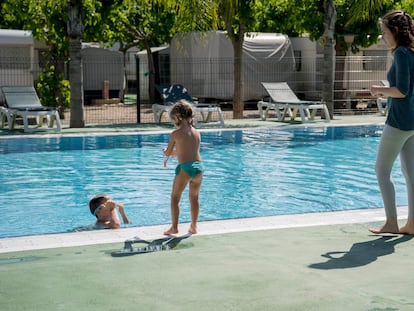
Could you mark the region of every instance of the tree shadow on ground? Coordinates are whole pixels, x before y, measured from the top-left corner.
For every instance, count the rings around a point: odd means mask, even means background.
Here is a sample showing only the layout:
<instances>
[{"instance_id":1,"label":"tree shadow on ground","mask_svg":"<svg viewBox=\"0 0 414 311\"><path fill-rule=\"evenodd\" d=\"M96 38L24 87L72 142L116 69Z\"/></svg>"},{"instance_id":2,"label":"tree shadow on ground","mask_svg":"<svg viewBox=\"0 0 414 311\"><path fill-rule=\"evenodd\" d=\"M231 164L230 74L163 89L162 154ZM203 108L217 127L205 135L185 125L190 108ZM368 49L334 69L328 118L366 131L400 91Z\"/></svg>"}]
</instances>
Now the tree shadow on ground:
<instances>
[{"instance_id":1,"label":"tree shadow on ground","mask_svg":"<svg viewBox=\"0 0 414 311\"><path fill-rule=\"evenodd\" d=\"M358 267L367 265L375 261L380 257L394 253L396 245L411 240L414 236L408 235L389 235L383 236L375 240L371 240L363 242L354 243L349 251L332 251L321 255L321 256L329 259L326 262L310 264L309 267L316 269L323 269L327 270L332 269L342 269Z\"/></svg>"}]
</instances>

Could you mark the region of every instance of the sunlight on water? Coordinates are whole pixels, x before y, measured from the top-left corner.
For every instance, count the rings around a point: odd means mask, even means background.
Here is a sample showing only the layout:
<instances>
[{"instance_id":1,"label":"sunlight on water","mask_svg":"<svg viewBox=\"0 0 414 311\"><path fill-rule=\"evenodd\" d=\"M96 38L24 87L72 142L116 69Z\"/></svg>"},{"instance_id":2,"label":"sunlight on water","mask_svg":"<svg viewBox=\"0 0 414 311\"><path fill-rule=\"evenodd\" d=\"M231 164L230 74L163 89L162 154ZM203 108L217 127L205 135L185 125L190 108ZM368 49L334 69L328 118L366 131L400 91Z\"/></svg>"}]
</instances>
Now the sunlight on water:
<instances>
[{"instance_id":1,"label":"sunlight on water","mask_svg":"<svg viewBox=\"0 0 414 311\"><path fill-rule=\"evenodd\" d=\"M210 220L365 208L380 207L382 202L375 177L374 165L381 127L339 127L337 128L277 129L207 132L202 133L202 156L206 166L206 170L200 198L201 203L200 220ZM0 175L0 206L2 217L0 225L0 237L4 237L73 231L75 227L88 226L94 222L94 217L89 213L88 200L97 193L108 193L116 200L122 201L133 224L127 226L139 226L170 223L169 201L176 160L171 158L166 169L162 165L162 150L167 144L169 134L135 135L0 139L0 164L2 168ZM397 161L392 175L396 184L398 206L407 204L405 185ZM180 221L189 221L188 193L184 192L182 199Z\"/></svg>"}]
</instances>

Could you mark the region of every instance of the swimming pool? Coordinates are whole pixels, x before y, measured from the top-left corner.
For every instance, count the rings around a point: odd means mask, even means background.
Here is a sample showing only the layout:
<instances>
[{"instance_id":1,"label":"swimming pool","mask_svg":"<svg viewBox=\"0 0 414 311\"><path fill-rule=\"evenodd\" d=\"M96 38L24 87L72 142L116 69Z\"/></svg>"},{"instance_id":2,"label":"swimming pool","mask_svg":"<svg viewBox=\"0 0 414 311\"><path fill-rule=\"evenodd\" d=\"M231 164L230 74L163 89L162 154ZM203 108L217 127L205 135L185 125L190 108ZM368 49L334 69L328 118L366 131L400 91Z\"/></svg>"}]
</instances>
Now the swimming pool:
<instances>
[{"instance_id":1,"label":"swimming pool","mask_svg":"<svg viewBox=\"0 0 414 311\"><path fill-rule=\"evenodd\" d=\"M205 175L200 198L200 220L210 220L369 208L383 206L374 171L374 162L382 126L347 127L273 128L202 132L201 153L207 169ZM94 217L89 213L88 200L97 193L108 193L116 200L123 202L132 224L123 226L142 226L170 223L169 201L176 160L171 158L166 169L162 165L162 150L169 140L169 133L164 134L98 135L0 138L0 203L1 216L0 227L0 237L66 232L94 223ZM392 175L396 185L398 205L407 205L405 184L397 163ZM185 222L190 220L187 191L182 198L180 221Z\"/></svg>"}]
</instances>

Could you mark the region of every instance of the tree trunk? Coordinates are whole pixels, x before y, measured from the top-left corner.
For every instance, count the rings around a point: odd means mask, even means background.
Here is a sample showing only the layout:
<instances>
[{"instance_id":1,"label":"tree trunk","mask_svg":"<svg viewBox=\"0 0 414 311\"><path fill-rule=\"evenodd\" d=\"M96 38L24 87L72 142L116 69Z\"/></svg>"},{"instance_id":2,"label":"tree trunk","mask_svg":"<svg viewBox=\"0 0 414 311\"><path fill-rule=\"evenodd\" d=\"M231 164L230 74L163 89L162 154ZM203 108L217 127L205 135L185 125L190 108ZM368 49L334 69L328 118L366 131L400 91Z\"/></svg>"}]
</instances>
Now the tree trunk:
<instances>
[{"instance_id":1,"label":"tree trunk","mask_svg":"<svg viewBox=\"0 0 414 311\"><path fill-rule=\"evenodd\" d=\"M124 48L124 46L121 40L118 42L120 43L120 47L119 51L121 51L123 55L123 61L124 79L124 86L122 94L123 94L122 99L124 99L124 95L127 94L128 94L129 90L128 79L127 58L127 48Z\"/></svg>"},{"instance_id":2,"label":"tree trunk","mask_svg":"<svg viewBox=\"0 0 414 311\"><path fill-rule=\"evenodd\" d=\"M69 67L70 95L70 112L71 110L70 125L71 128L80 128L85 126L84 113L83 88L83 75L81 51L82 25L82 0L70 0L68 4L68 32L70 48L69 49L70 56Z\"/></svg>"},{"instance_id":3,"label":"tree trunk","mask_svg":"<svg viewBox=\"0 0 414 311\"><path fill-rule=\"evenodd\" d=\"M325 15L324 22L324 28L325 28L323 37L324 47L323 77L323 100L325 101L328 108L331 120L333 119L334 103L334 92L335 70L334 37L336 18L336 12L334 2L333 0L324 0Z\"/></svg>"},{"instance_id":4,"label":"tree trunk","mask_svg":"<svg viewBox=\"0 0 414 311\"><path fill-rule=\"evenodd\" d=\"M243 99L244 88L243 87L243 79L242 75L243 75L242 69L243 63L243 52L244 32L240 31L232 40L234 56L234 81L233 104L233 119L243 119L244 104Z\"/></svg>"},{"instance_id":5,"label":"tree trunk","mask_svg":"<svg viewBox=\"0 0 414 311\"><path fill-rule=\"evenodd\" d=\"M341 109L345 108L346 102L346 87L345 83L347 78L346 75L346 71L347 69L345 65L346 64L347 50L346 46L337 42L335 45L336 61L335 66L336 70L335 75L335 85L334 87L336 91L335 96L335 108Z\"/></svg>"},{"instance_id":6,"label":"tree trunk","mask_svg":"<svg viewBox=\"0 0 414 311\"><path fill-rule=\"evenodd\" d=\"M150 45L149 44L148 40L145 40L145 46L147 54L148 63L149 87L149 103L151 104L155 103L155 69L153 57Z\"/></svg>"}]
</instances>

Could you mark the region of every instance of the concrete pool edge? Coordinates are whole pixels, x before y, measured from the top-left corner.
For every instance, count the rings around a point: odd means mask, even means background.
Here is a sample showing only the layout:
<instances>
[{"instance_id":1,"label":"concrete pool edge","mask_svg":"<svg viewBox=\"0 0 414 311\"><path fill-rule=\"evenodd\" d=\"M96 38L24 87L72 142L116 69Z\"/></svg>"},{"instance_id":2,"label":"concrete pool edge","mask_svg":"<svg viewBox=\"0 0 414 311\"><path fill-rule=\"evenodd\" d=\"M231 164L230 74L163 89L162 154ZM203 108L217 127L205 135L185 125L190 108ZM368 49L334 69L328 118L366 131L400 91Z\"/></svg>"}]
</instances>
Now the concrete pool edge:
<instances>
[{"instance_id":1,"label":"concrete pool edge","mask_svg":"<svg viewBox=\"0 0 414 311\"><path fill-rule=\"evenodd\" d=\"M342 211L296 214L262 217L233 219L213 221L203 221L199 222L199 235L209 235L239 232L289 228L345 224L358 223L366 223L383 221L385 217L383 208L372 208L370 209L362 209ZM127 228L123 228L116 230L97 230L56 234L39 235L5 238L0 238L0 253L5 253L32 250L100 244L115 243L121 243L125 240L137 236L143 239L150 239L159 238L168 225L158 225L156 226L151 226ZM408 212L407 206L400 206L398 209L399 219L406 219ZM187 232L188 227L188 223L182 223L179 228L181 233Z\"/></svg>"},{"instance_id":2,"label":"concrete pool edge","mask_svg":"<svg viewBox=\"0 0 414 311\"><path fill-rule=\"evenodd\" d=\"M209 126L204 126L199 128L200 131L223 131L249 129L255 129L272 127L287 128L314 127L358 126L383 126L385 118L379 115L336 115L329 123L323 122L295 123L283 122L279 122L274 118L270 118L265 121L258 119L227 119L225 127ZM28 133L24 133L19 131L11 133L5 130L0 131L0 139L31 138L64 137L90 135L90 136L113 135L126 135L143 134L170 133L173 129L172 123L170 126L165 125L151 124L151 126L146 126L146 124L130 124L130 126L122 126L118 128L109 126L96 127L92 126L81 128L74 128L64 127L60 133L50 132L51 131Z\"/></svg>"}]
</instances>

